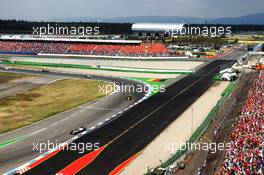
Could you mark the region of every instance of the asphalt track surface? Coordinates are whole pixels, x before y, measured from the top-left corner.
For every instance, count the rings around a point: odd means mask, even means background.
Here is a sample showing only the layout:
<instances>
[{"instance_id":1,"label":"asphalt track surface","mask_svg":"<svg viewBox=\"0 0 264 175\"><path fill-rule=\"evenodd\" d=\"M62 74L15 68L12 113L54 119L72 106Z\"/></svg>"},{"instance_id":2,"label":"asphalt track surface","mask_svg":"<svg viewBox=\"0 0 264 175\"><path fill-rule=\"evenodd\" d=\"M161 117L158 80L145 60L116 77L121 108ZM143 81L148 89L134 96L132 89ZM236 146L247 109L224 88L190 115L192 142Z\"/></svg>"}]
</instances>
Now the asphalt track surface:
<instances>
[{"instance_id":1,"label":"asphalt track surface","mask_svg":"<svg viewBox=\"0 0 264 175\"><path fill-rule=\"evenodd\" d=\"M7 97L12 96L23 93L41 86L46 84L46 85L55 81L59 80L61 78L55 77L40 77L36 76L36 77L23 78L18 80L14 80L10 82L0 83L0 99L3 99Z\"/></svg>"},{"instance_id":2,"label":"asphalt track surface","mask_svg":"<svg viewBox=\"0 0 264 175\"><path fill-rule=\"evenodd\" d=\"M239 48L234 50L231 52L227 54L221 58L218 59L231 60L236 60L241 57L245 55L247 53L246 48L247 47L243 46Z\"/></svg>"},{"instance_id":3,"label":"asphalt track surface","mask_svg":"<svg viewBox=\"0 0 264 175\"><path fill-rule=\"evenodd\" d=\"M151 97L122 114L121 116L100 128L83 136L75 141L76 144L83 143L100 143L100 147L107 145L103 151L87 166L78 172L77 174L84 175L104 175L108 174L119 165L142 150L157 136L177 118L183 112L207 90L213 83L212 77L219 72L220 68L229 67L233 61L229 60L216 60L199 69L196 73L185 77L168 87L164 93L159 93ZM54 175L66 167L79 158L91 152L87 151L81 154L76 151L66 150L61 150L57 154L23 174L34 175Z\"/></svg>"},{"instance_id":4,"label":"asphalt track surface","mask_svg":"<svg viewBox=\"0 0 264 175\"><path fill-rule=\"evenodd\" d=\"M113 115L124 109L128 106L134 103L144 97L145 93L131 93L134 99L130 101L126 101L127 93L121 92L123 93L116 93L114 94L81 106L68 111L64 113L59 114L55 117L52 117L46 120L15 131L0 136L0 143L5 142L3 141L14 139L26 135L31 134L30 136L24 139L0 149L0 174L4 173L25 163L40 155L40 153L33 150L33 143L46 143L48 139L51 142L56 143L60 143L65 141L73 137L69 134L71 130L75 129L81 126L89 128L103 121ZM36 75L45 76L57 78L80 78L87 79L81 74L73 74L50 72L43 72L30 70L12 69L7 71L2 70L0 71L6 72L10 72L28 74L32 74ZM109 77L101 77L95 76L94 79L117 82L122 82L125 84L136 85L141 83L124 79Z\"/></svg>"}]
</instances>

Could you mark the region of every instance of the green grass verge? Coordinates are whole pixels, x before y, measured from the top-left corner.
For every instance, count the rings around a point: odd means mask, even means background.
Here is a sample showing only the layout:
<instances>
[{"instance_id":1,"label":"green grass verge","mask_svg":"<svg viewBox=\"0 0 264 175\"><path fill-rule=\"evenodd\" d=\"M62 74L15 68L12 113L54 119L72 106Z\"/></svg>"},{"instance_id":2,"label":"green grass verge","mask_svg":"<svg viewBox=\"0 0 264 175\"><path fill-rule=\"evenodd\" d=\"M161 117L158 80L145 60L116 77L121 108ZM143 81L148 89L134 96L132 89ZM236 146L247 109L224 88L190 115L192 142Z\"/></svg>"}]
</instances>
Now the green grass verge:
<instances>
[{"instance_id":1,"label":"green grass verge","mask_svg":"<svg viewBox=\"0 0 264 175\"><path fill-rule=\"evenodd\" d=\"M231 92L229 91L232 91L234 89L235 85L233 82L230 82L227 87L223 92L223 93L220 95L225 96Z\"/></svg>"},{"instance_id":2,"label":"green grass verge","mask_svg":"<svg viewBox=\"0 0 264 175\"><path fill-rule=\"evenodd\" d=\"M107 71L124 72L139 73L143 73L160 74L192 74L192 72L179 71L177 72L157 72L153 70L142 71L138 70L126 70L114 69L102 68L92 67L88 65L69 64L50 63L32 62L28 62L18 61L14 62L8 61L4 61L0 63L2 64L11 65L34 66L49 67L72 68L83 69L98 70Z\"/></svg>"},{"instance_id":3,"label":"green grass verge","mask_svg":"<svg viewBox=\"0 0 264 175\"><path fill-rule=\"evenodd\" d=\"M213 79L215 81L221 81L221 76L222 75L218 74L214 76Z\"/></svg>"}]
</instances>

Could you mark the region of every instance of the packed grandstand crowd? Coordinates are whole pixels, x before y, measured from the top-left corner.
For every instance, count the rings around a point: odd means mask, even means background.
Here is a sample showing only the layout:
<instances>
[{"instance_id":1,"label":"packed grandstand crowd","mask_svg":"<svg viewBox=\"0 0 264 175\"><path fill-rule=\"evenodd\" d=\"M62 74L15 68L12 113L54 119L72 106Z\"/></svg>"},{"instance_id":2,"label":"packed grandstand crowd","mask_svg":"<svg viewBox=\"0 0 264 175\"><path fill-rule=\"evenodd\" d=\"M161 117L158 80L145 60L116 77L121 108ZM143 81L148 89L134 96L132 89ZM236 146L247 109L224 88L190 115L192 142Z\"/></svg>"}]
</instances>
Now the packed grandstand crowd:
<instances>
[{"instance_id":1,"label":"packed grandstand crowd","mask_svg":"<svg viewBox=\"0 0 264 175\"><path fill-rule=\"evenodd\" d=\"M230 147L226 153L224 162L222 166L220 174L223 175L236 175L234 174L243 175L264 175L264 112L264 72L262 72L262 75L255 80L253 86L250 90L248 95L246 104L243 105L240 112L241 112L239 117L230 136Z\"/></svg>"},{"instance_id":2,"label":"packed grandstand crowd","mask_svg":"<svg viewBox=\"0 0 264 175\"><path fill-rule=\"evenodd\" d=\"M65 54L73 54L92 55L96 55L119 56L175 56L179 54L171 51L163 44L159 43L147 43L136 45L118 45L100 44L78 43L56 42L41 42L33 41L35 42L19 41L0 41L0 52L4 52L35 53L33 54L42 53Z\"/></svg>"}]
</instances>

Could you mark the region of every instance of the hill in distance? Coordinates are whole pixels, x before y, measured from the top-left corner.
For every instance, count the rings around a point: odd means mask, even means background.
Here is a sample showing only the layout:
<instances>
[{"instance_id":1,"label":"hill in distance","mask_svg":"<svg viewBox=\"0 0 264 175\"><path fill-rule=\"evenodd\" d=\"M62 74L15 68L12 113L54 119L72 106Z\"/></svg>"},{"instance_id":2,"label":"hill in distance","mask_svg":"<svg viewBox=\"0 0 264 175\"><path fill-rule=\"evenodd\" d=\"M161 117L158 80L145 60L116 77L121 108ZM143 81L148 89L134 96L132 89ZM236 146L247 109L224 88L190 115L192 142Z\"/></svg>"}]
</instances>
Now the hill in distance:
<instances>
[{"instance_id":1,"label":"hill in distance","mask_svg":"<svg viewBox=\"0 0 264 175\"><path fill-rule=\"evenodd\" d=\"M104 18L92 18L86 17L74 18L70 18L52 19L49 21L64 22L99 22L120 23L181 23L198 24L202 24L206 23L211 24L247 24L260 25L264 25L264 13L258 13L254 14L251 14L243 16L237 17L215 18L199 17L172 16L144 16L126 17Z\"/></svg>"}]
</instances>

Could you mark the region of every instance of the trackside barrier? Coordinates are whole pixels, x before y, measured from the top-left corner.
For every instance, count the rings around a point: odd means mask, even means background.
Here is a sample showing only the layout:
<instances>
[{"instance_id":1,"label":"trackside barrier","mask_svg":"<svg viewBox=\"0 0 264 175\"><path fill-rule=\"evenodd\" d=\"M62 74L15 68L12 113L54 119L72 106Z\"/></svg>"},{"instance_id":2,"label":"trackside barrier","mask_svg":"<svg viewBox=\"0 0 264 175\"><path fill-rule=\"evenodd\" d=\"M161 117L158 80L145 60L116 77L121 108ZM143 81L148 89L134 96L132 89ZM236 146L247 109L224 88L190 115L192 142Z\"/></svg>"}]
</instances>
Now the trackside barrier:
<instances>
[{"instance_id":1,"label":"trackside barrier","mask_svg":"<svg viewBox=\"0 0 264 175\"><path fill-rule=\"evenodd\" d=\"M239 83L240 79L239 79L235 82L230 82L229 84L223 92L221 98L213 108L203 122L196 130L191 137L186 143L192 144L193 143L197 143L197 142L202 136L208 128L218 113L222 107L230 97L231 96L236 84ZM160 173L158 169L165 169L169 171L167 172L173 172L173 170L169 168L171 166L175 168L173 169L176 169L179 162L186 156L192 152L191 150L183 149L184 147L183 148L179 150L169 159L158 167L154 169L154 173L155 172L158 174L162 174L164 173ZM151 173L146 173L149 174Z\"/></svg>"},{"instance_id":2,"label":"trackside barrier","mask_svg":"<svg viewBox=\"0 0 264 175\"><path fill-rule=\"evenodd\" d=\"M6 55L37 55L37 53L31 52L0 52L0 56L1 54Z\"/></svg>"}]
</instances>

